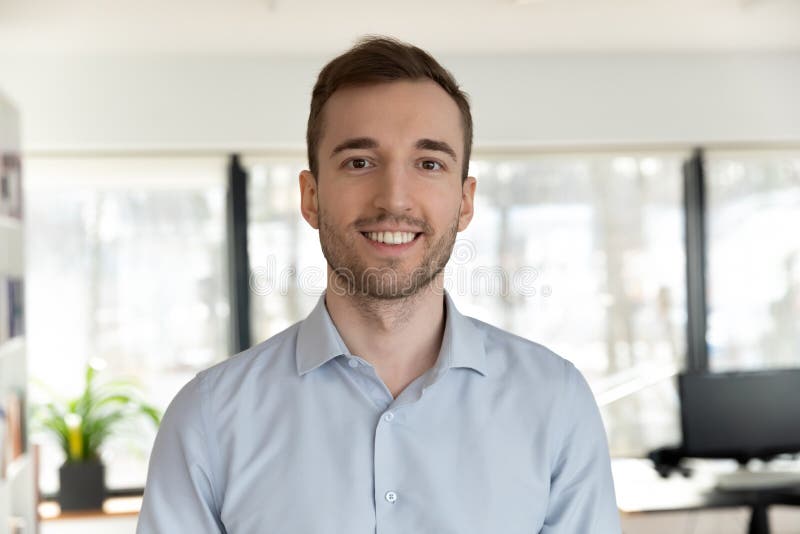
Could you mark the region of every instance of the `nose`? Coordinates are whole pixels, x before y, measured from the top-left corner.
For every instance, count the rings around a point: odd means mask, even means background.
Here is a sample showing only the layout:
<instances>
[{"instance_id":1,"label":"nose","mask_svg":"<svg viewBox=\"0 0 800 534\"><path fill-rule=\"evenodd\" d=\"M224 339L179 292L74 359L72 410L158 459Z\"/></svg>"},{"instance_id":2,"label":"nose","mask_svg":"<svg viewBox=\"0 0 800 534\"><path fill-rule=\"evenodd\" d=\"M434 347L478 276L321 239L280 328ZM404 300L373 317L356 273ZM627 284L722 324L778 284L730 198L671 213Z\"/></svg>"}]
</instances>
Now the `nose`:
<instances>
[{"instance_id":1,"label":"nose","mask_svg":"<svg viewBox=\"0 0 800 534\"><path fill-rule=\"evenodd\" d=\"M378 178L374 198L374 206L384 211L391 213L403 213L412 210L412 190L411 177L404 166L399 163L388 165L384 168L384 172Z\"/></svg>"}]
</instances>

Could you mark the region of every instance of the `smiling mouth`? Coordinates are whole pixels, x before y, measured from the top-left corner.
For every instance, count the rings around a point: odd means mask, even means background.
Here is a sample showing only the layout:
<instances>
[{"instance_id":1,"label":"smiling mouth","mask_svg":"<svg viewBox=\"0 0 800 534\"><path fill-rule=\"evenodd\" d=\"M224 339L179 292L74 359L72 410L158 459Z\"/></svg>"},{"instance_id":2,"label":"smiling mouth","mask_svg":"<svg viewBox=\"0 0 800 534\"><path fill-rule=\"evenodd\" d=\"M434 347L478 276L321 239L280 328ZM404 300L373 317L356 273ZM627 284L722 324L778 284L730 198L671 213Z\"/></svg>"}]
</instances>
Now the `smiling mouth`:
<instances>
[{"instance_id":1,"label":"smiling mouth","mask_svg":"<svg viewBox=\"0 0 800 534\"><path fill-rule=\"evenodd\" d=\"M416 240L422 233L404 232L360 232L369 240L379 243L390 245L402 245L410 243Z\"/></svg>"}]
</instances>

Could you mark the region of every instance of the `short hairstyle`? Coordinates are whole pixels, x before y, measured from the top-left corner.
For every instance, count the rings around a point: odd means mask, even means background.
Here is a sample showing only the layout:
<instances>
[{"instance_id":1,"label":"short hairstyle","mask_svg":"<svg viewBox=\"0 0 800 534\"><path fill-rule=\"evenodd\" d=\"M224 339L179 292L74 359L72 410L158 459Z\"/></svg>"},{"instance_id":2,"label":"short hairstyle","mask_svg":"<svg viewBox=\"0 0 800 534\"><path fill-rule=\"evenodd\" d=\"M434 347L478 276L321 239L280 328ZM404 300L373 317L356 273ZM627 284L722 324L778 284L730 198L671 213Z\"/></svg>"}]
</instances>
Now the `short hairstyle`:
<instances>
[{"instance_id":1,"label":"short hairstyle","mask_svg":"<svg viewBox=\"0 0 800 534\"><path fill-rule=\"evenodd\" d=\"M324 105L337 90L347 87L361 86L405 80L418 80L429 79L435 82L451 96L460 109L464 140L464 159L462 167L462 182L467 176L472 144L473 128L468 96L459 87L452 74L445 69L429 54L416 46L383 36L369 36L358 41L355 46L331 61L322 69L313 89L306 135L309 170L318 178L318 149L324 125L322 113Z\"/></svg>"}]
</instances>

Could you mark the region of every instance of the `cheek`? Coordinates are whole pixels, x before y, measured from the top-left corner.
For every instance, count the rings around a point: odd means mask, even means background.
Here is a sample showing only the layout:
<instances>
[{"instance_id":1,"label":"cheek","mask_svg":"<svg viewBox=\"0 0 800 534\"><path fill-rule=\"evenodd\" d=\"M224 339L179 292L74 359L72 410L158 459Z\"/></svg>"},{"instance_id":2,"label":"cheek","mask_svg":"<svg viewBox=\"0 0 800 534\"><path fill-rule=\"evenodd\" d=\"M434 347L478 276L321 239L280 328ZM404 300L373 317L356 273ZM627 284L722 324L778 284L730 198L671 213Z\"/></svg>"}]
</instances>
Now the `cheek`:
<instances>
[{"instance_id":1,"label":"cheek","mask_svg":"<svg viewBox=\"0 0 800 534\"><path fill-rule=\"evenodd\" d=\"M461 201L460 198L453 199L452 197L446 197L441 196L429 203L428 214L432 217L430 222L438 227L439 230L445 229L449 229L459 217Z\"/></svg>"},{"instance_id":2,"label":"cheek","mask_svg":"<svg viewBox=\"0 0 800 534\"><path fill-rule=\"evenodd\" d=\"M343 236L351 232L353 222L358 219L361 213L348 203L343 200L338 200L334 202L325 202L324 207L320 205L320 226L329 234L333 233Z\"/></svg>"},{"instance_id":3,"label":"cheek","mask_svg":"<svg viewBox=\"0 0 800 534\"><path fill-rule=\"evenodd\" d=\"M354 196L352 192L343 187L339 184L333 183L329 183L319 187L318 199L320 210L324 210L326 216L329 220L341 218L341 214L349 210L354 202Z\"/></svg>"},{"instance_id":4,"label":"cheek","mask_svg":"<svg viewBox=\"0 0 800 534\"><path fill-rule=\"evenodd\" d=\"M325 216L327 224L334 224L338 227L342 228L352 225L355 221L367 218L372 218L380 214L375 205L375 197L380 194L367 184L340 184L334 184L326 190L322 190L320 195L321 206L325 211ZM415 202L419 210L423 205Z\"/></svg>"}]
</instances>

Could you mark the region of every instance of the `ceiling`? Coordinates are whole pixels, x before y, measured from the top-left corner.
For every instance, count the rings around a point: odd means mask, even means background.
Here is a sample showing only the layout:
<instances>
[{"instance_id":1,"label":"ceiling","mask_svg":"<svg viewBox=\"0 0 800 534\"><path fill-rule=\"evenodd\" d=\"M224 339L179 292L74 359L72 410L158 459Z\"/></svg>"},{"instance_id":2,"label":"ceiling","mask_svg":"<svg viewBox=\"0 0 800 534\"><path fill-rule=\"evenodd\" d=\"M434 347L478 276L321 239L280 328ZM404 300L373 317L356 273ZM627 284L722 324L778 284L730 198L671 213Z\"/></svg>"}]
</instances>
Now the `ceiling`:
<instances>
[{"instance_id":1,"label":"ceiling","mask_svg":"<svg viewBox=\"0 0 800 534\"><path fill-rule=\"evenodd\" d=\"M340 0L0 0L0 54L225 54L317 55L345 49L361 34L390 34L442 54L473 54L563 52L744 51L800 50L800 0Z\"/></svg>"}]
</instances>

